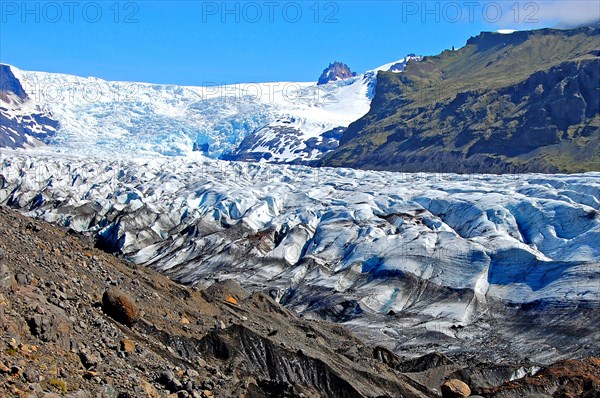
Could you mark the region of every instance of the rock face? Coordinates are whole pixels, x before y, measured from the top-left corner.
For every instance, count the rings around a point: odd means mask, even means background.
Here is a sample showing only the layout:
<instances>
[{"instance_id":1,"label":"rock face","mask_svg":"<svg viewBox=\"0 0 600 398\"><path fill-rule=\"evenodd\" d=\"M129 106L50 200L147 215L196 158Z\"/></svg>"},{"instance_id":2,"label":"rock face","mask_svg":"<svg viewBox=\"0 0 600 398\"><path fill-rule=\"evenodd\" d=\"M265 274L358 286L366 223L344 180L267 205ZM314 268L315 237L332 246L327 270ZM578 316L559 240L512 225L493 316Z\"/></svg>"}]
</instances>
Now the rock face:
<instances>
[{"instance_id":1,"label":"rock face","mask_svg":"<svg viewBox=\"0 0 600 398\"><path fill-rule=\"evenodd\" d=\"M268 126L253 132L244 139L238 148L232 153L222 157L223 160L228 160L258 162L265 161L273 163L307 164L311 161L319 158L338 147L339 140L345 128L340 127L326 131L317 136L308 138L297 127L281 125L282 126Z\"/></svg>"},{"instance_id":2,"label":"rock face","mask_svg":"<svg viewBox=\"0 0 600 398\"><path fill-rule=\"evenodd\" d=\"M12 93L21 100L25 100L27 98L27 94L23 88L20 82L14 75L12 71L9 66L0 64L0 92L5 99L8 93Z\"/></svg>"},{"instance_id":3,"label":"rock face","mask_svg":"<svg viewBox=\"0 0 600 398\"><path fill-rule=\"evenodd\" d=\"M32 317L28 321L30 328L31 334L46 342L51 342L57 340L60 332L55 318L50 316L40 315L36 315Z\"/></svg>"},{"instance_id":4,"label":"rock face","mask_svg":"<svg viewBox=\"0 0 600 398\"><path fill-rule=\"evenodd\" d=\"M460 380L452 379L445 382L441 387L442 397L445 398L463 398L471 396L471 390L467 384Z\"/></svg>"},{"instance_id":5,"label":"rock face","mask_svg":"<svg viewBox=\"0 0 600 398\"><path fill-rule=\"evenodd\" d=\"M600 388L600 358L595 357L580 361L566 360L558 362L542 370L534 376L530 376L507 382L495 387L478 389L476 392L487 398L557 397L556 398L568 397L595 398L599 396Z\"/></svg>"},{"instance_id":6,"label":"rock face","mask_svg":"<svg viewBox=\"0 0 600 398\"><path fill-rule=\"evenodd\" d=\"M341 80L353 77L357 75L356 73L352 72L348 66L344 63L336 61L332 63L325 69L321 75L318 80L318 85L323 85L333 81Z\"/></svg>"},{"instance_id":7,"label":"rock face","mask_svg":"<svg viewBox=\"0 0 600 398\"><path fill-rule=\"evenodd\" d=\"M503 173L541 172L546 173L600 170L600 108L600 29L587 27L573 30L554 30L524 31L511 34L484 33L472 39L460 50L450 51L409 64L401 74L380 72L370 112L362 118L350 125L340 140L340 147L327 155L319 164L329 166L339 166L412 172Z\"/></svg>"},{"instance_id":8,"label":"rock face","mask_svg":"<svg viewBox=\"0 0 600 398\"><path fill-rule=\"evenodd\" d=\"M111 288L103 293L102 302L104 312L117 321L131 327L139 320L140 316L139 310L132 298L118 289L114 288Z\"/></svg>"},{"instance_id":9,"label":"rock face","mask_svg":"<svg viewBox=\"0 0 600 398\"><path fill-rule=\"evenodd\" d=\"M55 134L59 128L59 124L50 113L42 110L34 104L27 94L21 83L8 65L0 64L0 147L17 148L23 148L41 145Z\"/></svg>"}]
</instances>

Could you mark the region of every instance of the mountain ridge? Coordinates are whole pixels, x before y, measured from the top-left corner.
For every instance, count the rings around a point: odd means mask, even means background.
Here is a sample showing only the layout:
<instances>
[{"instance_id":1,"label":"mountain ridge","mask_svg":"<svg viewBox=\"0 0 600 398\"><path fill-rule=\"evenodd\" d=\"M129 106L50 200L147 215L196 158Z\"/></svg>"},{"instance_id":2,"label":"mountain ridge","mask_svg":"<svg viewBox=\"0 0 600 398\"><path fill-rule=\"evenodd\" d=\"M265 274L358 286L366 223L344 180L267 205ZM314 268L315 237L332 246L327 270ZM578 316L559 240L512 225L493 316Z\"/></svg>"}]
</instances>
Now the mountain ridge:
<instances>
[{"instance_id":1,"label":"mountain ridge","mask_svg":"<svg viewBox=\"0 0 600 398\"><path fill-rule=\"evenodd\" d=\"M506 173L515 172L577 172L599 169L600 162L594 152L600 148L600 118L598 107L600 95L598 67L600 60L599 29L587 27L573 30L546 29L505 34L486 32L470 39L466 46L456 51L446 51L437 56L425 57L418 63L409 64L403 74L395 76L382 71L378 76L376 92L369 113L350 125L340 140L340 146L315 164L326 166L341 166L402 171ZM523 153L513 153L519 147Z\"/></svg>"}]
</instances>

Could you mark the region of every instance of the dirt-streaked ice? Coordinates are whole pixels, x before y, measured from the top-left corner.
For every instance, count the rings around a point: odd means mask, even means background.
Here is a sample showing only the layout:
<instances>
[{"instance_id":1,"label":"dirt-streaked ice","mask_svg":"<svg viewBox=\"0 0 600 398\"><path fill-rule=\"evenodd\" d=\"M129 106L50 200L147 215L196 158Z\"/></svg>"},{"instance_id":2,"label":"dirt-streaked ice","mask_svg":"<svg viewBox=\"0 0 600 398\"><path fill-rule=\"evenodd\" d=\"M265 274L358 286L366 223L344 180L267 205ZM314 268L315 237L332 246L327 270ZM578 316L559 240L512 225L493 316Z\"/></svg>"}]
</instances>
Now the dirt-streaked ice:
<instances>
[{"instance_id":1,"label":"dirt-streaked ice","mask_svg":"<svg viewBox=\"0 0 600 398\"><path fill-rule=\"evenodd\" d=\"M184 283L202 283L218 278L234 278L251 287L269 289L278 300L308 315L312 313L357 325L381 325L380 332L401 340L407 324L451 336L459 334L453 326L475 324L500 302L510 306L526 303L600 303L600 173L569 175L485 175L413 174L227 162L200 157L119 160L24 152L0 152L1 177L0 202L20 209L26 213L79 231L97 233L104 248L122 253L127 259L159 270Z\"/></svg>"}]
</instances>

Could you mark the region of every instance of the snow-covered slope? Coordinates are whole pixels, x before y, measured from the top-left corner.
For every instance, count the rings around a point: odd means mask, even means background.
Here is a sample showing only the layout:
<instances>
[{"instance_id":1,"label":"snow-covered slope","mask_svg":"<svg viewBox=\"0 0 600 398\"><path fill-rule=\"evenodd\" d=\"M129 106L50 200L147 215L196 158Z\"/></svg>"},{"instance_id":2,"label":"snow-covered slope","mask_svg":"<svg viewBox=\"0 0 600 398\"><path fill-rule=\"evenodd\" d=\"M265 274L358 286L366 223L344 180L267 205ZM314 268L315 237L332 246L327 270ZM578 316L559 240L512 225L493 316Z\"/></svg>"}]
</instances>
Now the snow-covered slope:
<instances>
[{"instance_id":1,"label":"snow-covered slope","mask_svg":"<svg viewBox=\"0 0 600 398\"><path fill-rule=\"evenodd\" d=\"M316 159L338 143L323 134L333 129L347 126L368 112L376 74L372 72L318 86L313 82L248 83L225 86L184 87L180 86L125 82L111 82L92 77L86 78L61 74L23 71L11 66L10 68L35 106L52 115L60 125L58 132L47 142L70 153L158 153L166 155L181 155L191 152L194 144L208 144L208 156L216 158L229 154L231 158L244 158L245 152L258 153L270 152L271 156L258 158L281 162ZM240 146L245 139L253 134L253 145ZM287 133L279 134L281 125L287 127Z\"/></svg>"},{"instance_id":2,"label":"snow-covered slope","mask_svg":"<svg viewBox=\"0 0 600 398\"><path fill-rule=\"evenodd\" d=\"M575 306L581 323L596 319L585 311L596 311L600 296L600 174L566 175L447 175L374 172L343 169L315 169L299 166L232 163L199 157L116 160L3 153L0 158L1 176L0 203L22 209L25 213L81 231L96 233L102 248L124 254L127 259L157 269L184 283L200 283L217 278L235 278L250 287L270 290L274 298L307 315L314 314L385 333L398 344L412 344L415 331L436 332L436 339L479 339L501 320L514 323L515 309L523 303L543 305L541 316L553 317L542 326L547 329L562 316L570 317ZM529 348L541 349L539 344L563 344L545 341ZM558 305L558 315L547 306Z\"/></svg>"}]
</instances>

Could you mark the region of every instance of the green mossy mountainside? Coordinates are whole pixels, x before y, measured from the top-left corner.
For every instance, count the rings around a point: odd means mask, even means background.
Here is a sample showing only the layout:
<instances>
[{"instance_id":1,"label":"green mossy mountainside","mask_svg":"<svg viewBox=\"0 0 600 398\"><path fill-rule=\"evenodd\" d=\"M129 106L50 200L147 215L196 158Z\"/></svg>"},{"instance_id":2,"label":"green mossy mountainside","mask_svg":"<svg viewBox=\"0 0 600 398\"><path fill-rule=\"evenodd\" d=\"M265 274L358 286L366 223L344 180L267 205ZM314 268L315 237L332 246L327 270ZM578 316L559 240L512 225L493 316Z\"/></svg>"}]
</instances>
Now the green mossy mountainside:
<instances>
[{"instance_id":1,"label":"green mossy mountainside","mask_svg":"<svg viewBox=\"0 0 600 398\"><path fill-rule=\"evenodd\" d=\"M456 51L445 51L439 55L425 58L420 62L410 62L403 73L379 72L375 94L369 113L349 126L340 141L340 147L319 161L317 165L414 172L503 173L541 172L546 173L600 171L600 28L585 27L571 30L548 29L516 32L511 34L484 33L468 40L467 45Z\"/></svg>"}]
</instances>

